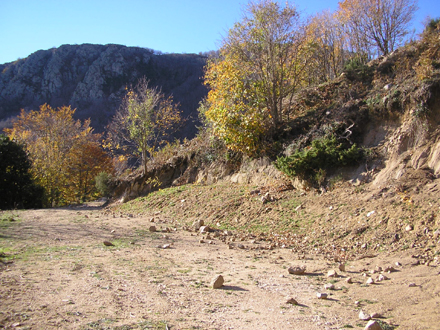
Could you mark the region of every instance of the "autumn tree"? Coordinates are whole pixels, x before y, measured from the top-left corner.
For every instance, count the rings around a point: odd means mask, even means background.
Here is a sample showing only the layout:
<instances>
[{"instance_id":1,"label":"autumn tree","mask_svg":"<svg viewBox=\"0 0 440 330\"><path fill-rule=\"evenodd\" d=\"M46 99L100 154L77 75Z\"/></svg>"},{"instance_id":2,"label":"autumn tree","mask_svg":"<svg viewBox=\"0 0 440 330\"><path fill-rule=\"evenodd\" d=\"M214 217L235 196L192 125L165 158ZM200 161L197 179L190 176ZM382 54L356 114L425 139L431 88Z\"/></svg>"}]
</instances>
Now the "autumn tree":
<instances>
[{"instance_id":1,"label":"autumn tree","mask_svg":"<svg viewBox=\"0 0 440 330\"><path fill-rule=\"evenodd\" d=\"M236 23L224 39L220 51L220 58L211 60L206 67L205 82L210 88L207 100L210 108L206 111L206 118L213 123L214 134L224 138L229 148L246 152L252 154L256 151L259 138L262 132L275 128L283 121L282 110L289 107L290 96L303 82L305 74L304 70L309 63L310 54L306 38L305 30L297 10L288 4L284 8L275 2L265 0L249 4L241 21Z\"/></svg>"},{"instance_id":2,"label":"autumn tree","mask_svg":"<svg viewBox=\"0 0 440 330\"><path fill-rule=\"evenodd\" d=\"M25 146L32 162L32 173L37 183L45 188L45 206L62 205L87 199L91 197L95 186L94 177L102 171L112 171L111 161L100 146L100 135L93 133L89 119L82 123L78 120L72 119L75 111L69 106L65 106L55 109L44 103L38 111L31 111L27 113L23 110L11 129L5 130L10 137L17 140Z\"/></svg>"},{"instance_id":3,"label":"autumn tree","mask_svg":"<svg viewBox=\"0 0 440 330\"><path fill-rule=\"evenodd\" d=\"M347 38L343 31L343 27L336 14L329 11L324 11L315 15L307 26L307 33L310 43L314 45L314 49L310 68L307 70L310 84L326 82L333 79L339 75L343 70L345 61L350 57L347 50Z\"/></svg>"},{"instance_id":4,"label":"autumn tree","mask_svg":"<svg viewBox=\"0 0 440 330\"><path fill-rule=\"evenodd\" d=\"M119 109L108 127L108 138L109 146L115 150L134 150L135 153L140 156L143 172L146 173L147 169L147 161L155 152L177 128L182 121L178 105L174 104L171 96L167 97L157 88L150 88L147 80L143 77L134 88L130 88Z\"/></svg>"},{"instance_id":5,"label":"autumn tree","mask_svg":"<svg viewBox=\"0 0 440 330\"><path fill-rule=\"evenodd\" d=\"M43 189L34 182L31 175L31 163L27 154L23 146L11 140L6 136L1 133L0 138L0 209L27 208L37 208L42 206L42 201Z\"/></svg>"},{"instance_id":6,"label":"autumn tree","mask_svg":"<svg viewBox=\"0 0 440 330\"><path fill-rule=\"evenodd\" d=\"M346 29L347 35L350 39L352 50L357 53L371 54L373 48L376 48L380 54L385 55L391 52L402 44L409 32L409 26L417 9L417 0L345 0L340 2L338 11L340 19Z\"/></svg>"}]
</instances>

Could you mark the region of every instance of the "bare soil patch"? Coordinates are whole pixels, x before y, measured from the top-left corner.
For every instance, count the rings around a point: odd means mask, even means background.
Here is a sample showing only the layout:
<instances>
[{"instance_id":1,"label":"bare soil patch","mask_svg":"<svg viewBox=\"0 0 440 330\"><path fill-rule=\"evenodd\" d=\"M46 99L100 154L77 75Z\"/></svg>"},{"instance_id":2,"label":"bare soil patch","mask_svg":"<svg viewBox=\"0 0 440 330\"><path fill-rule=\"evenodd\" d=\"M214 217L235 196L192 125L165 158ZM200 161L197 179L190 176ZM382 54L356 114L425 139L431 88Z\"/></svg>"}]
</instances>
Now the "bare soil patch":
<instances>
[{"instance_id":1,"label":"bare soil patch","mask_svg":"<svg viewBox=\"0 0 440 330\"><path fill-rule=\"evenodd\" d=\"M436 181L422 190L401 193L394 188L371 190L365 186L357 187L341 186L321 195L311 192L304 194L279 187L259 187L224 183L212 186L191 185L164 190L125 204L101 208L98 203L69 208L5 212L1 214L0 251L2 255L0 266L0 327L7 329L294 329L362 329L367 322L359 319L360 310L370 314L376 313L384 329L438 329L440 296L437 229L439 208ZM211 233L202 235L192 229L192 221L202 219L213 229ZM218 274L222 274L226 281L221 289L211 289L210 282ZM295 265L306 266L305 275L289 275L288 268ZM333 269L339 274L336 278L327 278L327 272ZM328 299L317 299L319 292L328 292ZM299 305L287 304L288 298L294 298ZM334 290L323 289L328 282L335 286ZM366 284L369 276L376 280L376 284ZM345 271L339 271L339 263L345 263ZM378 282L381 273L389 279ZM272 196L268 201L261 201L262 196ZM392 266L395 271L387 272L387 266ZM349 276L353 279L351 284L345 282ZM115 246L105 246L104 241L110 242ZM153 224L157 232L148 231Z\"/></svg>"}]
</instances>

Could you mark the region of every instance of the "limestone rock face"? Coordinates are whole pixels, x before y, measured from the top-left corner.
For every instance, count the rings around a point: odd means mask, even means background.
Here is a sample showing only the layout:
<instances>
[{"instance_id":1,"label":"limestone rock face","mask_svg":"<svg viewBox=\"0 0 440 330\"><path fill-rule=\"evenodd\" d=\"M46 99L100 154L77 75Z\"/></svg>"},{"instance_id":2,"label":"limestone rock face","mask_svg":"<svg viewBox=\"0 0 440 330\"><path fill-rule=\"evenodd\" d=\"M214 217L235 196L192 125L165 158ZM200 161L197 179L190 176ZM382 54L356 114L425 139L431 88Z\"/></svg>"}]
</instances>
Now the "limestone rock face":
<instances>
[{"instance_id":1,"label":"limestone rock face","mask_svg":"<svg viewBox=\"0 0 440 330\"><path fill-rule=\"evenodd\" d=\"M22 108L36 110L40 105L47 103L54 107L69 105L77 109L76 116L81 119L91 118L93 127L99 131L108 123L125 94L127 86L134 85L144 76L150 81L150 87L158 86L167 95L172 94L175 101L180 103L183 117L197 113L198 104L207 92L200 79L203 75L203 67L207 61L205 56L190 54L159 54L149 49L110 44L106 45L83 44L81 45L63 45L57 48L37 51L26 58L0 65L0 121L17 116ZM186 127L187 133L182 135L188 136L195 127Z\"/></svg>"}]
</instances>

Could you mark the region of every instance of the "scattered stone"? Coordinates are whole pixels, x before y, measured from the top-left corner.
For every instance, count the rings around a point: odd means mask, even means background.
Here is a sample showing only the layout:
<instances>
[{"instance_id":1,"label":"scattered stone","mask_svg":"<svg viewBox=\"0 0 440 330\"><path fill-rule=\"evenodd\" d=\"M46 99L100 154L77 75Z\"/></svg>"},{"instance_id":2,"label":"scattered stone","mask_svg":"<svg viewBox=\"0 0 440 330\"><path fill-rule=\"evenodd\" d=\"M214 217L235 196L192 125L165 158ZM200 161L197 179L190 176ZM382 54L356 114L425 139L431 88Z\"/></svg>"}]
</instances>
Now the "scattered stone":
<instances>
[{"instance_id":1,"label":"scattered stone","mask_svg":"<svg viewBox=\"0 0 440 330\"><path fill-rule=\"evenodd\" d=\"M203 233L207 233L211 232L211 228L208 226L201 226L199 230L199 232L203 234Z\"/></svg>"},{"instance_id":2,"label":"scattered stone","mask_svg":"<svg viewBox=\"0 0 440 330\"><path fill-rule=\"evenodd\" d=\"M104 241L103 244L106 246L114 246L114 244L108 241Z\"/></svg>"},{"instance_id":3,"label":"scattered stone","mask_svg":"<svg viewBox=\"0 0 440 330\"><path fill-rule=\"evenodd\" d=\"M271 194L268 192L263 196L261 198L261 202L264 204L270 201L273 201L273 197L269 195Z\"/></svg>"},{"instance_id":4,"label":"scattered stone","mask_svg":"<svg viewBox=\"0 0 440 330\"><path fill-rule=\"evenodd\" d=\"M240 249L245 249L245 246L243 244L239 244L236 246Z\"/></svg>"},{"instance_id":5,"label":"scattered stone","mask_svg":"<svg viewBox=\"0 0 440 330\"><path fill-rule=\"evenodd\" d=\"M150 226L149 229L150 232L156 232L156 227L154 226Z\"/></svg>"},{"instance_id":6,"label":"scattered stone","mask_svg":"<svg viewBox=\"0 0 440 330\"><path fill-rule=\"evenodd\" d=\"M332 278L338 277L338 275L336 271L334 270L329 270L327 274L327 277Z\"/></svg>"},{"instance_id":7,"label":"scattered stone","mask_svg":"<svg viewBox=\"0 0 440 330\"><path fill-rule=\"evenodd\" d=\"M370 320L365 327L364 330L383 330L383 329L377 321L371 320Z\"/></svg>"},{"instance_id":8,"label":"scattered stone","mask_svg":"<svg viewBox=\"0 0 440 330\"><path fill-rule=\"evenodd\" d=\"M303 205L301 204L295 208L296 213L297 212L303 208Z\"/></svg>"},{"instance_id":9,"label":"scattered stone","mask_svg":"<svg viewBox=\"0 0 440 330\"><path fill-rule=\"evenodd\" d=\"M412 231L413 229L413 227L411 225L407 225L405 228L406 231Z\"/></svg>"},{"instance_id":10,"label":"scattered stone","mask_svg":"<svg viewBox=\"0 0 440 330\"><path fill-rule=\"evenodd\" d=\"M199 242L201 244L205 243L206 242L202 239L200 239Z\"/></svg>"},{"instance_id":11,"label":"scattered stone","mask_svg":"<svg viewBox=\"0 0 440 330\"><path fill-rule=\"evenodd\" d=\"M327 293L317 293L317 298L320 299L327 299L328 295Z\"/></svg>"},{"instance_id":12,"label":"scattered stone","mask_svg":"<svg viewBox=\"0 0 440 330\"><path fill-rule=\"evenodd\" d=\"M298 302L293 298L289 298L286 302L287 304L298 305Z\"/></svg>"},{"instance_id":13,"label":"scattered stone","mask_svg":"<svg viewBox=\"0 0 440 330\"><path fill-rule=\"evenodd\" d=\"M293 267L289 267L288 270L289 273L295 275L303 275L305 273L306 267L304 266L291 266Z\"/></svg>"},{"instance_id":14,"label":"scattered stone","mask_svg":"<svg viewBox=\"0 0 440 330\"><path fill-rule=\"evenodd\" d=\"M217 289L222 287L224 283L224 279L222 275L218 275L213 279L212 283L212 287L213 289Z\"/></svg>"},{"instance_id":15,"label":"scattered stone","mask_svg":"<svg viewBox=\"0 0 440 330\"><path fill-rule=\"evenodd\" d=\"M366 283L369 284L374 284L375 283L374 279L370 277L370 278L367 279Z\"/></svg>"},{"instance_id":16,"label":"scattered stone","mask_svg":"<svg viewBox=\"0 0 440 330\"><path fill-rule=\"evenodd\" d=\"M364 320L362 321L367 321L371 319L371 314L370 316L367 312L366 314L362 309L359 313L359 319Z\"/></svg>"},{"instance_id":17,"label":"scattered stone","mask_svg":"<svg viewBox=\"0 0 440 330\"><path fill-rule=\"evenodd\" d=\"M202 226L204 226L204 220L197 220L195 221L194 221L193 225L192 225L195 231L199 231Z\"/></svg>"},{"instance_id":18,"label":"scattered stone","mask_svg":"<svg viewBox=\"0 0 440 330\"><path fill-rule=\"evenodd\" d=\"M388 272L389 273L397 271L391 266L387 266L386 268L385 266L384 272Z\"/></svg>"},{"instance_id":19,"label":"scattered stone","mask_svg":"<svg viewBox=\"0 0 440 330\"><path fill-rule=\"evenodd\" d=\"M360 305L360 301L355 301L355 305L358 306Z\"/></svg>"},{"instance_id":20,"label":"scattered stone","mask_svg":"<svg viewBox=\"0 0 440 330\"><path fill-rule=\"evenodd\" d=\"M341 263L339 265L339 269L341 272L345 272L345 264Z\"/></svg>"},{"instance_id":21,"label":"scattered stone","mask_svg":"<svg viewBox=\"0 0 440 330\"><path fill-rule=\"evenodd\" d=\"M348 277L345 281L347 282L345 283L352 284L353 282L353 281L351 277Z\"/></svg>"},{"instance_id":22,"label":"scattered stone","mask_svg":"<svg viewBox=\"0 0 440 330\"><path fill-rule=\"evenodd\" d=\"M379 282L390 279L386 276L382 274L381 273L378 277L377 281Z\"/></svg>"},{"instance_id":23,"label":"scattered stone","mask_svg":"<svg viewBox=\"0 0 440 330\"><path fill-rule=\"evenodd\" d=\"M379 313L375 312L371 314L371 318L380 318L383 316Z\"/></svg>"},{"instance_id":24,"label":"scattered stone","mask_svg":"<svg viewBox=\"0 0 440 330\"><path fill-rule=\"evenodd\" d=\"M324 285L324 288L328 290L334 290L335 288L334 284L330 283L328 283Z\"/></svg>"},{"instance_id":25,"label":"scattered stone","mask_svg":"<svg viewBox=\"0 0 440 330\"><path fill-rule=\"evenodd\" d=\"M403 265L399 262L396 262L395 265L399 267Z\"/></svg>"},{"instance_id":26,"label":"scattered stone","mask_svg":"<svg viewBox=\"0 0 440 330\"><path fill-rule=\"evenodd\" d=\"M171 247L171 244L164 244L162 247L162 249L167 249Z\"/></svg>"},{"instance_id":27,"label":"scattered stone","mask_svg":"<svg viewBox=\"0 0 440 330\"><path fill-rule=\"evenodd\" d=\"M411 287L417 287L417 285L415 283L411 282L411 284L410 282L408 286Z\"/></svg>"}]
</instances>

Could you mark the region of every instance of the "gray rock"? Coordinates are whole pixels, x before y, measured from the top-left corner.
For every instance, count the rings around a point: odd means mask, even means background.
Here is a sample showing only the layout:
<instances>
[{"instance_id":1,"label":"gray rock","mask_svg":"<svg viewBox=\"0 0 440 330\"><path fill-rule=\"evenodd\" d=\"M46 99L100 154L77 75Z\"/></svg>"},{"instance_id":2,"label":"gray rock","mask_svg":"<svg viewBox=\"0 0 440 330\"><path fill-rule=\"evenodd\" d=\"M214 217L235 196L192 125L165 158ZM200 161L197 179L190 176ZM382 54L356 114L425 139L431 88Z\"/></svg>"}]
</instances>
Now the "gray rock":
<instances>
[{"instance_id":1,"label":"gray rock","mask_svg":"<svg viewBox=\"0 0 440 330\"><path fill-rule=\"evenodd\" d=\"M298 302L293 298L289 298L286 302L287 304L298 305Z\"/></svg>"},{"instance_id":2,"label":"gray rock","mask_svg":"<svg viewBox=\"0 0 440 330\"><path fill-rule=\"evenodd\" d=\"M195 231L199 231L202 226L204 225L204 221L202 220L196 220L195 222L194 220L193 227Z\"/></svg>"},{"instance_id":3,"label":"gray rock","mask_svg":"<svg viewBox=\"0 0 440 330\"><path fill-rule=\"evenodd\" d=\"M292 266L288 268L288 272L291 274L296 275L303 275L305 273L306 267L304 266Z\"/></svg>"},{"instance_id":4,"label":"gray rock","mask_svg":"<svg viewBox=\"0 0 440 330\"><path fill-rule=\"evenodd\" d=\"M211 283L211 285L213 289L217 289L222 287L224 283L224 279L222 275L217 275L213 280Z\"/></svg>"}]
</instances>

